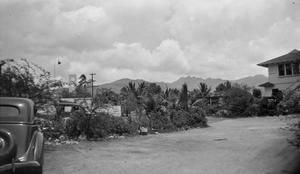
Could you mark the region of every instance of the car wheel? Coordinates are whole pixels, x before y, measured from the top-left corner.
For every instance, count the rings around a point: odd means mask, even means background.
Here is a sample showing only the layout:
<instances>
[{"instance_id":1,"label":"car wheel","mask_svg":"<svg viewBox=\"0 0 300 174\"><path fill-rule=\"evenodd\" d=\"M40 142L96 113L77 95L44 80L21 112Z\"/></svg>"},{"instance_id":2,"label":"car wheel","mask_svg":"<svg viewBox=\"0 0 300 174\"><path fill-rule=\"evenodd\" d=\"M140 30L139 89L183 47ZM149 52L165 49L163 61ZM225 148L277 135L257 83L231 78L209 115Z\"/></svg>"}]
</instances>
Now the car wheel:
<instances>
[{"instance_id":1,"label":"car wheel","mask_svg":"<svg viewBox=\"0 0 300 174\"><path fill-rule=\"evenodd\" d=\"M16 147L15 141L13 136L9 131L1 129L0 132L0 165L4 164L11 163L12 159L16 157L17 149L17 145Z\"/></svg>"}]
</instances>

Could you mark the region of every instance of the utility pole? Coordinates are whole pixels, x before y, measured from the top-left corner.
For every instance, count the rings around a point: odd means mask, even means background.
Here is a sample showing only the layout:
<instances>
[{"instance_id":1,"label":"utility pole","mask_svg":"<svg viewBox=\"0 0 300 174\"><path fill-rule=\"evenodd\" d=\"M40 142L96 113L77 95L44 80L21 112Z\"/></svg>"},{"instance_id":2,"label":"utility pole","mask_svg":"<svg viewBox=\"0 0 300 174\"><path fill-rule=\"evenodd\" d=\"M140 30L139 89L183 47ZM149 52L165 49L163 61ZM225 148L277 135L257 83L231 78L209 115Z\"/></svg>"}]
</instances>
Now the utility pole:
<instances>
[{"instance_id":1,"label":"utility pole","mask_svg":"<svg viewBox=\"0 0 300 174\"><path fill-rule=\"evenodd\" d=\"M94 88L93 90L94 86L93 87L94 77L93 79L94 75L97 75L94 73L89 74L91 75L91 79L92 89L91 96L92 94L92 98L93 100L93 96Z\"/></svg>"}]
</instances>

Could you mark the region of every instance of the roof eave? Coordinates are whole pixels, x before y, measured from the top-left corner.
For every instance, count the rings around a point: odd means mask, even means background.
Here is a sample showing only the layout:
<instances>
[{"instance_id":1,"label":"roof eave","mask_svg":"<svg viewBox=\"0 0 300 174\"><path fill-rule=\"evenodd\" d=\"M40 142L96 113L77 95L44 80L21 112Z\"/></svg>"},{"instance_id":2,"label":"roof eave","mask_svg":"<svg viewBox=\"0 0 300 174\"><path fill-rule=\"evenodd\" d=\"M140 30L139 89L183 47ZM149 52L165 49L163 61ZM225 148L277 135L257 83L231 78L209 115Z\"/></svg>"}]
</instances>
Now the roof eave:
<instances>
[{"instance_id":1,"label":"roof eave","mask_svg":"<svg viewBox=\"0 0 300 174\"><path fill-rule=\"evenodd\" d=\"M262 87L274 87L275 85L274 84L269 82L266 82L257 86Z\"/></svg>"},{"instance_id":2,"label":"roof eave","mask_svg":"<svg viewBox=\"0 0 300 174\"><path fill-rule=\"evenodd\" d=\"M257 66L266 67L267 68L269 64L261 63L259 64L257 64Z\"/></svg>"}]
</instances>

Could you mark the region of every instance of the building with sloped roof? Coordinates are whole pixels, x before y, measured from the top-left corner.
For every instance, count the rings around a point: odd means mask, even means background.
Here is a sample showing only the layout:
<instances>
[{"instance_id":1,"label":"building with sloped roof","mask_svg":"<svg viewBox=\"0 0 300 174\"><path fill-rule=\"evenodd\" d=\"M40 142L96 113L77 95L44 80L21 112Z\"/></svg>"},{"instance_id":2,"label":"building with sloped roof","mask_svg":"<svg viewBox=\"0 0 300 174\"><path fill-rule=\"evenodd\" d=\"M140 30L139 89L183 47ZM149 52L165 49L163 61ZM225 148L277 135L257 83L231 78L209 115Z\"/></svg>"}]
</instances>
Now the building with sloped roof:
<instances>
[{"instance_id":1,"label":"building with sloped roof","mask_svg":"<svg viewBox=\"0 0 300 174\"><path fill-rule=\"evenodd\" d=\"M258 64L258 66L260 66L268 68L268 82L266 82L260 85L259 86L264 88L263 95L264 96L268 97L273 95L279 91L292 90L299 87L300 85L300 51L296 49L284 55L266 61Z\"/></svg>"}]
</instances>

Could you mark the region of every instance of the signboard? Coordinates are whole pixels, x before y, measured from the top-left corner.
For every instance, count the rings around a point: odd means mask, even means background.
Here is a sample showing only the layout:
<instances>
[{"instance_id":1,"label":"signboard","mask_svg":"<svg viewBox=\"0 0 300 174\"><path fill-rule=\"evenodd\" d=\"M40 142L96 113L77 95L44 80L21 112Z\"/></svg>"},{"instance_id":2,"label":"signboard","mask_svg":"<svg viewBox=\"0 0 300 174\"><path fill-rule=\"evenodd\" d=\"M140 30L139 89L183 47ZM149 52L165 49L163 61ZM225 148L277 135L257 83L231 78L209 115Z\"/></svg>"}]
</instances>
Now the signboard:
<instances>
[{"instance_id":1,"label":"signboard","mask_svg":"<svg viewBox=\"0 0 300 174\"><path fill-rule=\"evenodd\" d=\"M97 112L101 113L100 112L104 113L117 117L121 117L121 106L117 106L107 105L101 108L99 108L95 111Z\"/></svg>"},{"instance_id":2,"label":"signboard","mask_svg":"<svg viewBox=\"0 0 300 174\"><path fill-rule=\"evenodd\" d=\"M83 107L87 108L91 108L92 99L90 98L61 98L60 101L63 101L75 103L81 105Z\"/></svg>"}]
</instances>

